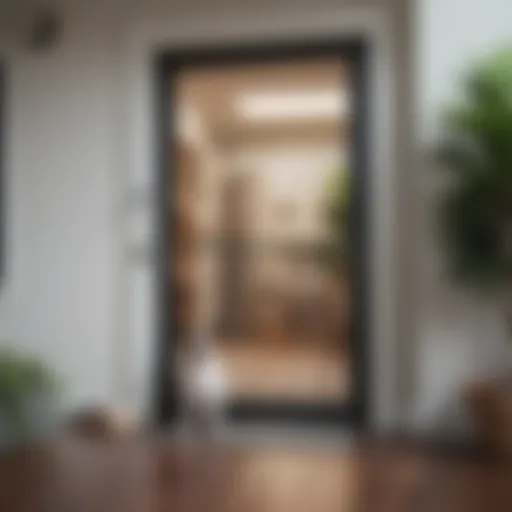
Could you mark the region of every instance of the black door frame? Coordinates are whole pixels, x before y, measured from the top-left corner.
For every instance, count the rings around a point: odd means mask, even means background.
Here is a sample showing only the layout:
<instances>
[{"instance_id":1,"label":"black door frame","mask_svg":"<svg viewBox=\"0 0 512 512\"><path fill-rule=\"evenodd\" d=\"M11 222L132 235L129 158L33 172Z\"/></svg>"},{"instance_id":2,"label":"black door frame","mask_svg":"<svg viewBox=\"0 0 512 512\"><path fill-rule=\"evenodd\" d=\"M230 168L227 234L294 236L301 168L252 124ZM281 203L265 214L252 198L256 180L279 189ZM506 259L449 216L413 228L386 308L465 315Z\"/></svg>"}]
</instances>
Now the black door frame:
<instances>
[{"instance_id":1,"label":"black door frame","mask_svg":"<svg viewBox=\"0 0 512 512\"><path fill-rule=\"evenodd\" d=\"M353 146L351 164L352 173L351 248L352 299L354 306L352 333L350 337L350 349L354 359L354 389L350 402L342 406L324 406L257 403L238 405L230 412L238 420L260 420L347 424L360 428L366 425L368 417L369 301L369 256L370 252L368 219L369 175L368 169L370 141L369 124L369 50L367 42L359 38L343 38L335 40L302 42L279 42L221 47L211 46L162 50L156 53L154 65L156 92L155 112L157 144L156 153L157 176L156 185L156 215L157 221L156 274L157 304L154 412L157 425L167 424L176 418L178 405L177 386L175 367L175 342L177 333L169 264L171 260L174 226L171 216L174 184L177 175L173 170L173 107L175 77L184 68L233 66L240 63L287 61L314 58L340 58L351 66L353 81Z\"/></svg>"}]
</instances>

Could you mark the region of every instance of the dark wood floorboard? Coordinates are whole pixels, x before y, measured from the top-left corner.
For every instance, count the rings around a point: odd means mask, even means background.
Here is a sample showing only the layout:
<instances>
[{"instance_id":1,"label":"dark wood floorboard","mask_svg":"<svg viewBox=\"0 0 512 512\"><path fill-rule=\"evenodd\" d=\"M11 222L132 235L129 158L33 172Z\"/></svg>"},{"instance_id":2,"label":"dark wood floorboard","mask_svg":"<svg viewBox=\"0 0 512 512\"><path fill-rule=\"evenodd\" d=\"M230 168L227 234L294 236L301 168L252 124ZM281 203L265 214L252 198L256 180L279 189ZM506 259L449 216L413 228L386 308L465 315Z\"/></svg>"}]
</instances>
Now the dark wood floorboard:
<instances>
[{"instance_id":1,"label":"dark wood floorboard","mask_svg":"<svg viewBox=\"0 0 512 512\"><path fill-rule=\"evenodd\" d=\"M185 448L171 443L129 442L113 444L88 443L67 440L41 449L0 456L0 512L291 512L445 512L512 512L512 467L510 463L496 460L461 456L388 444L374 444L347 450L281 449L239 449Z\"/></svg>"}]
</instances>

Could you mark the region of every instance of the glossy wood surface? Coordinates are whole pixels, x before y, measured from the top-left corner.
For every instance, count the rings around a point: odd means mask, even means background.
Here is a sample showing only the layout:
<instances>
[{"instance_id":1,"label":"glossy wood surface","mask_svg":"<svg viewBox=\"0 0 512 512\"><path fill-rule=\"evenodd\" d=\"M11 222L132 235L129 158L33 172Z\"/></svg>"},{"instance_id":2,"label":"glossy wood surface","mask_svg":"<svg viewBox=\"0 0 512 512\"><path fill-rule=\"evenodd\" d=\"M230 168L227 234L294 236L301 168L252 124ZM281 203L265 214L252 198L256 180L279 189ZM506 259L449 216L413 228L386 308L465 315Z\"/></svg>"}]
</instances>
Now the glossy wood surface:
<instances>
[{"instance_id":1,"label":"glossy wood surface","mask_svg":"<svg viewBox=\"0 0 512 512\"><path fill-rule=\"evenodd\" d=\"M509 462L461 457L384 444L352 448L281 445L275 443L257 448L197 448L185 447L168 442L87 443L67 440L36 450L0 455L0 512L196 512L344 512L359 511L512 512L512 467Z\"/></svg>"}]
</instances>

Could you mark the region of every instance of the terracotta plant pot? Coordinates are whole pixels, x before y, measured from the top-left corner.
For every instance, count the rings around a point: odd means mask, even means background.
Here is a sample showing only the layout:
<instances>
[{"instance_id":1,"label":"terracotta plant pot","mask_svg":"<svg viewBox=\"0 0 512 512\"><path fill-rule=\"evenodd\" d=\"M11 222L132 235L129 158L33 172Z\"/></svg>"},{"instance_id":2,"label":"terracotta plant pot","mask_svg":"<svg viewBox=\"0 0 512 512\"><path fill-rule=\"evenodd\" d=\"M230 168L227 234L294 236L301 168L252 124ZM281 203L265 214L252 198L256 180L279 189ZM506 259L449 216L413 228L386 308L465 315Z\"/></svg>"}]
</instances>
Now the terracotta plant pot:
<instances>
[{"instance_id":1,"label":"terracotta plant pot","mask_svg":"<svg viewBox=\"0 0 512 512\"><path fill-rule=\"evenodd\" d=\"M470 410L472 414L477 432L482 442L494 451L500 454L512 456L512 387L510 383L489 380L475 383L468 387L466 396Z\"/></svg>"}]
</instances>

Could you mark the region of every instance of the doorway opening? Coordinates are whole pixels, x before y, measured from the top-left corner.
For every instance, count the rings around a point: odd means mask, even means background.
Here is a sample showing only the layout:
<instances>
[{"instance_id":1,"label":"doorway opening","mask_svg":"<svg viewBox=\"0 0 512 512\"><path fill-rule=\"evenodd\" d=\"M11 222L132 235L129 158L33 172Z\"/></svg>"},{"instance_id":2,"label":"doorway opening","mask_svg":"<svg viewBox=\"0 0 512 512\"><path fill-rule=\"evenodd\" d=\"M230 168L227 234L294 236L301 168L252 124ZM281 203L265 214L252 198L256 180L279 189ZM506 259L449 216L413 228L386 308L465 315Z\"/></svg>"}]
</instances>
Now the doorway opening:
<instances>
[{"instance_id":1,"label":"doorway opening","mask_svg":"<svg viewBox=\"0 0 512 512\"><path fill-rule=\"evenodd\" d=\"M164 54L158 62L160 151L159 214L160 222L159 283L159 345L157 395L158 418L166 423L178 415L180 352L189 351L201 340L221 367L227 384L228 414L238 420L278 420L364 423L366 410L367 283L366 194L367 133L366 48L361 41L339 43L185 51Z\"/></svg>"}]
</instances>

